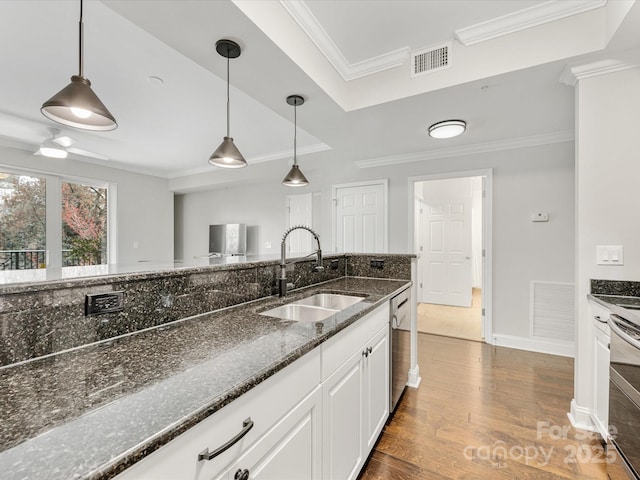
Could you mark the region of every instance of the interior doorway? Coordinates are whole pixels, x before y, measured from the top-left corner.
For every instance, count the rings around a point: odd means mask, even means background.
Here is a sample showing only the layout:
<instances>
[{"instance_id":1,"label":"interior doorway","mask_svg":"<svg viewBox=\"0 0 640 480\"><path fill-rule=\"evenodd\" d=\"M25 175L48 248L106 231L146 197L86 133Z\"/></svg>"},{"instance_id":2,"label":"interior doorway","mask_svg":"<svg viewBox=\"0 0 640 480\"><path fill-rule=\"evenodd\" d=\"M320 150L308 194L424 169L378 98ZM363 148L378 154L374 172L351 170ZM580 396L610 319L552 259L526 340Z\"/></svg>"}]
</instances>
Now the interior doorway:
<instances>
[{"instance_id":1,"label":"interior doorway","mask_svg":"<svg viewBox=\"0 0 640 480\"><path fill-rule=\"evenodd\" d=\"M491 338L490 309L490 261L490 205L491 171L482 171L420 177L410 179L411 185L413 213L413 248L418 257L418 290L417 320L419 332L480 341Z\"/></svg>"}]
</instances>

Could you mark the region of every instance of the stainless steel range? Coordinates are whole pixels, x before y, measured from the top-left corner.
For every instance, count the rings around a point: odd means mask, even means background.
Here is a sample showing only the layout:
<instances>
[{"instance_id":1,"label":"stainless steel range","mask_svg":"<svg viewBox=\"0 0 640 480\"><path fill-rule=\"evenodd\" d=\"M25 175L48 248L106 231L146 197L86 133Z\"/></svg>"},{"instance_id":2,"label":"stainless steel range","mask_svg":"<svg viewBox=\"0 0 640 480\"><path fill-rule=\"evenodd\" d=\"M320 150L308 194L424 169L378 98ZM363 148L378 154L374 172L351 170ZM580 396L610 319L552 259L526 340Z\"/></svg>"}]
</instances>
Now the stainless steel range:
<instances>
[{"instance_id":1,"label":"stainless steel range","mask_svg":"<svg viewBox=\"0 0 640 480\"><path fill-rule=\"evenodd\" d=\"M610 479L615 480L625 480L629 479L640 480L640 316L627 310L615 309L608 322L611 330L610 353L610 382L609 405L609 420L610 436L608 440L608 459L607 472Z\"/></svg>"}]
</instances>

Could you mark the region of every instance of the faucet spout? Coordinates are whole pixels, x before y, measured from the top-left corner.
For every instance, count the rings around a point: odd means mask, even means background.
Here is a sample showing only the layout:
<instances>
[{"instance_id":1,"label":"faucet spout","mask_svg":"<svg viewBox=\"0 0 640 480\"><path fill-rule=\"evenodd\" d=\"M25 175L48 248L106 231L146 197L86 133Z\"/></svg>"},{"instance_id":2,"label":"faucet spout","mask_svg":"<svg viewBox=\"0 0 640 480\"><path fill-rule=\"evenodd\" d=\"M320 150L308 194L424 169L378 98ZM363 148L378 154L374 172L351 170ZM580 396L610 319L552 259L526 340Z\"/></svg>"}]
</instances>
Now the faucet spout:
<instances>
[{"instance_id":1,"label":"faucet spout","mask_svg":"<svg viewBox=\"0 0 640 480\"><path fill-rule=\"evenodd\" d=\"M320 244L319 235L309 227L302 225L298 225L290 228L284 233L281 244L280 276L278 280L279 296L281 297L286 296L287 290L286 265L286 239L291 232L298 229L306 230L312 234L317 244L316 257L316 264L314 267L314 271L322 271L324 268L321 248Z\"/></svg>"}]
</instances>

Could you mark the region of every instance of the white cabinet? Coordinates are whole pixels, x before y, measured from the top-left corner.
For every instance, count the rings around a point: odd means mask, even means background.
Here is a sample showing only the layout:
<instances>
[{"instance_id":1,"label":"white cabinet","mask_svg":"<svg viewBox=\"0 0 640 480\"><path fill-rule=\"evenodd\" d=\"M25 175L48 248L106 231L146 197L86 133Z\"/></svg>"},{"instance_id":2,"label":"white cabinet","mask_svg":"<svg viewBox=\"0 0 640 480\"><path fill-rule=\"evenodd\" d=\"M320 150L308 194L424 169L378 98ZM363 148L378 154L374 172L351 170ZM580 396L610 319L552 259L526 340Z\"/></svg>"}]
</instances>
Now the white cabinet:
<instances>
[{"instance_id":1,"label":"white cabinet","mask_svg":"<svg viewBox=\"0 0 640 480\"><path fill-rule=\"evenodd\" d=\"M592 301L589 302L594 335L593 340L594 377L593 406L593 411L592 420L596 428L605 440L607 439L608 425L609 391L609 370L610 352L609 348L610 338L610 331L608 325L605 323L608 318L610 311L603 306Z\"/></svg>"},{"instance_id":2,"label":"white cabinet","mask_svg":"<svg viewBox=\"0 0 640 480\"><path fill-rule=\"evenodd\" d=\"M220 477L221 472L225 472L255 444L280 443L280 448L284 448L278 433L285 418L294 423L304 409L309 407L313 414L307 420L316 423L312 427L319 431L321 427L318 417L318 408L309 403L321 395L317 392L320 381L320 350L316 348L229 404L117 476L116 480L209 480ZM244 421L250 418L254 425L238 442L211 460L200 460L199 455L205 451L212 452L243 431ZM317 450L314 455L319 457L322 448L317 437L313 445ZM252 466L260 460L253 460Z\"/></svg>"},{"instance_id":3,"label":"white cabinet","mask_svg":"<svg viewBox=\"0 0 640 480\"><path fill-rule=\"evenodd\" d=\"M317 386L315 390L310 394L279 422L262 438L251 447L219 478L226 480L237 480L245 477L252 480L321 480L321 425L320 421L322 396L321 387Z\"/></svg>"},{"instance_id":4,"label":"white cabinet","mask_svg":"<svg viewBox=\"0 0 640 480\"><path fill-rule=\"evenodd\" d=\"M351 354L322 384L323 395L323 475L324 479L339 480L356 479L388 417L389 411L389 343L388 306L377 310L350 332L330 343L323 350L323 378L325 374L324 365L334 364L337 358L344 356L347 348L351 346ZM361 338L368 338L363 344ZM359 346L353 348L354 343Z\"/></svg>"},{"instance_id":5,"label":"white cabinet","mask_svg":"<svg viewBox=\"0 0 640 480\"><path fill-rule=\"evenodd\" d=\"M356 478L387 420L389 412L389 306L384 304L335 335L316 348L117 476L116 480L342 480ZM218 455L210 459L202 459L201 454L209 454L246 430L246 434Z\"/></svg>"}]
</instances>

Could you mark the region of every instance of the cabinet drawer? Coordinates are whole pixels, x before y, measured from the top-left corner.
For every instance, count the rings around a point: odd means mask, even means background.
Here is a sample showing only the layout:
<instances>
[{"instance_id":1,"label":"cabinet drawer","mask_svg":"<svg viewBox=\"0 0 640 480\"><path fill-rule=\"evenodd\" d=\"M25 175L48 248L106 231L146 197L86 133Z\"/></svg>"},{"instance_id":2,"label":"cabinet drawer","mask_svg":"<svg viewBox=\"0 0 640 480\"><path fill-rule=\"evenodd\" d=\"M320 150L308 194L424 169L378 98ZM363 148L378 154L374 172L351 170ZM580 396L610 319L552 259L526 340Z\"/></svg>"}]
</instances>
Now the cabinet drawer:
<instances>
[{"instance_id":1,"label":"cabinet drawer","mask_svg":"<svg viewBox=\"0 0 640 480\"><path fill-rule=\"evenodd\" d=\"M589 302L590 317L594 326L601 331L607 335L610 335L610 328L607 323L606 323L610 314L610 310L603 306L591 300Z\"/></svg>"},{"instance_id":2,"label":"cabinet drawer","mask_svg":"<svg viewBox=\"0 0 640 480\"><path fill-rule=\"evenodd\" d=\"M258 385L226 406L117 476L117 480L208 480L216 477L258 439L283 418L295 405L320 383L320 349L316 348L276 374ZM240 433L246 418L251 418L253 426L245 436L231 447L212 460L198 460L198 455L206 449L213 451Z\"/></svg>"},{"instance_id":3,"label":"cabinet drawer","mask_svg":"<svg viewBox=\"0 0 640 480\"><path fill-rule=\"evenodd\" d=\"M354 354L354 351L363 346L365 342L371 338L380 328L389 322L389 304L386 302L374 310L345 329L321 345L322 351L322 381L326 379Z\"/></svg>"}]
</instances>

